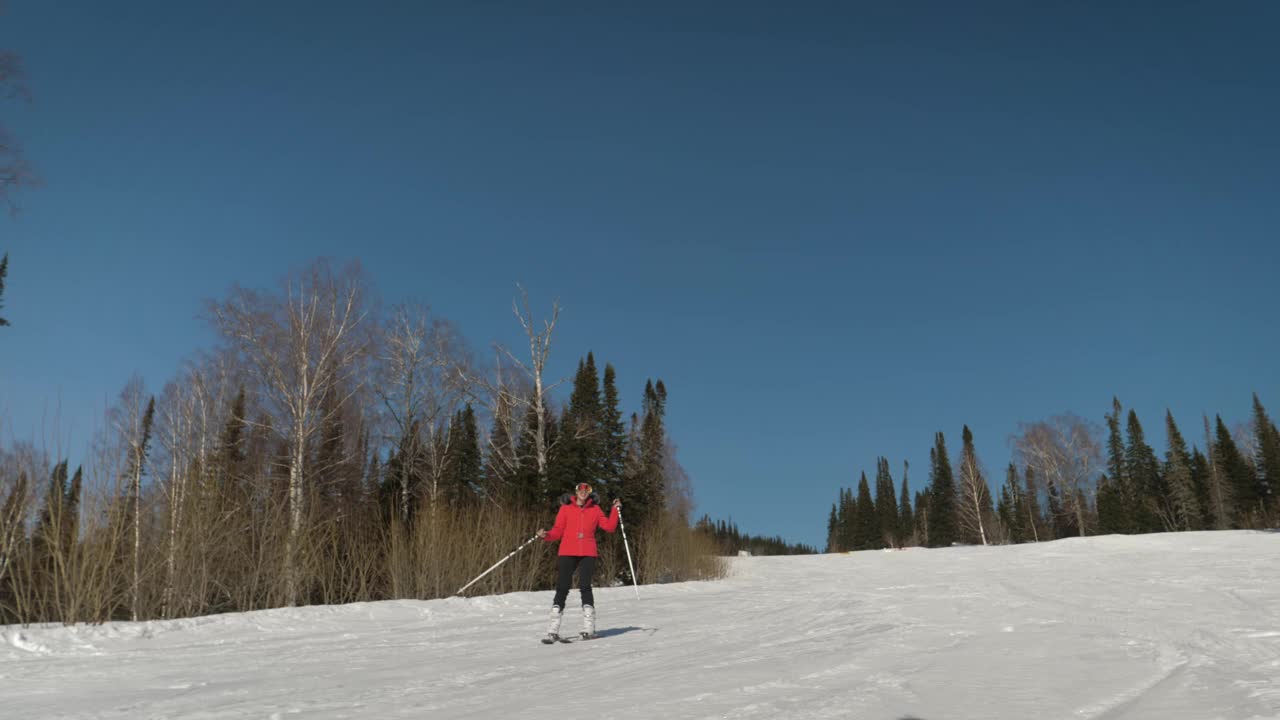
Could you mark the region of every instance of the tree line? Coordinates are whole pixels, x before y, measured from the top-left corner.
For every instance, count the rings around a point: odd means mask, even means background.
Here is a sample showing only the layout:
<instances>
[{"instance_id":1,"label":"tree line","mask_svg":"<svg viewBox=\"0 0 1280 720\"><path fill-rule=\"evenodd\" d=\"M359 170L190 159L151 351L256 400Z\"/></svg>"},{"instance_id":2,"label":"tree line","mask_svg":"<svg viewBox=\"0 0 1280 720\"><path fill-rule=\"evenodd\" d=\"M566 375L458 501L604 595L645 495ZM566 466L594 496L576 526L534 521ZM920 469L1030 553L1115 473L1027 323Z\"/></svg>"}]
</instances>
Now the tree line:
<instances>
[{"instance_id":1,"label":"tree line","mask_svg":"<svg viewBox=\"0 0 1280 720\"><path fill-rule=\"evenodd\" d=\"M788 542L780 536L764 537L741 532L736 523L731 520L714 520L708 515L704 514L695 524L694 529L712 539L719 555L732 556L744 551L756 556L782 555L817 554L817 549L806 544Z\"/></svg>"},{"instance_id":2,"label":"tree line","mask_svg":"<svg viewBox=\"0 0 1280 720\"><path fill-rule=\"evenodd\" d=\"M0 622L140 620L305 604L448 596L553 519L561 497L579 482L590 482L603 503L620 497L638 577L632 578L619 539L604 540L599 573L604 583L719 576L710 540L691 528L691 488L665 427L667 388L660 379L646 381L637 411L625 413L615 367L588 353L579 360L567 401L556 399L559 382L545 376L560 306L538 321L524 296L512 306L530 347L523 356L498 345L491 360L480 362L456 325L421 306L402 305L383 312L371 299L372 284L355 263L339 269L320 259L268 290L238 288L207 305L206 316L220 341L193 359L156 394L138 377L127 382L81 468L24 441L0 449ZM468 590L475 593L549 588L554 580L554 550L535 545Z\"/></svg>"},{"instance_id":3,"label":"tree line","mask_svg":"<svg viewBox=\"0 0 1280 720\"><path fill-rule=\"evenodd\" d=\"M1162 461L1148 441L1136 411L1126 412L1117 398L1105 418L1106 429L1070 413L1023 425L1013 437L1014 459L1006 468L1004 482L993 494L967 425L962 430L960 456L953 467L943 432L935 433L926 487L910 495L905 462L899 493L886 458L877 458L874 493L864 472L855 490L842 487L828 517L826 550L832 552L916 546L944 547L956 544L1026 543L1077 536L1227 529L1273 528L1280 524L1280 433L1255 392L1250 423L1231 431L1219 415L1203 418L1203 447L1188 443L1170 411L1165 413L1166 450Z\"/></svg>"}]
</instances>

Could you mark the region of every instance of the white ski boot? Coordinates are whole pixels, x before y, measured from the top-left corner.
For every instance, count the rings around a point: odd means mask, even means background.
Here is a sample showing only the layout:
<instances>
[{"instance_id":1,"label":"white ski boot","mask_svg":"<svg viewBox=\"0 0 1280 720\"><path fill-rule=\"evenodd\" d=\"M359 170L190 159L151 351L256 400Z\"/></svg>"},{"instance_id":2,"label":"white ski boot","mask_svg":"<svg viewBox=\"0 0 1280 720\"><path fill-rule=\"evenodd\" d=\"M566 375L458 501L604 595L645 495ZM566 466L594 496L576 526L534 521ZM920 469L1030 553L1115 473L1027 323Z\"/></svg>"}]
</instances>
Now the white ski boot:
<instances>
[{"instance_id":1,"label":"white ski boot","mask_svg":"<svg viewBox=\"0 0 1280 720\"><path fill-rule=\"evenodd\" d=\"M591 605L583 605L583 617L582 630L580 634L581 639L586 640L596 638L596 616L594 607Z\"/></svg>"},{"instance_id":2,"label":"white ski boot","mask_svg":"<svg viewBox=\"0 0 1280 720\"><path fill-rule=\"evenodd\" d=\"M553 605L549 617L549 624L547 634L541 641L545 644L551 644L560 641L564 641L559 635L560 628L563 612L560 607Z\"/></svg>"}]
</instances>

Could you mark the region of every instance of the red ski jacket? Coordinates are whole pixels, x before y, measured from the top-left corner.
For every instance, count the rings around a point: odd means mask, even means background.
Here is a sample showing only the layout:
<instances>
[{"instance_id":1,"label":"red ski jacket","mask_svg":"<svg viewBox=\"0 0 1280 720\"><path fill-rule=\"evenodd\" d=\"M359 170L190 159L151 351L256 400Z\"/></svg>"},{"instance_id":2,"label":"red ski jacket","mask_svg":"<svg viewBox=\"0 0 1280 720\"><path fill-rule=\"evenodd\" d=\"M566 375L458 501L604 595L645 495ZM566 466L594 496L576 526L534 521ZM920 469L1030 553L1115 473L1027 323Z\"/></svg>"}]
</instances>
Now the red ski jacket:
<instances>
[{"instance_id":1,"label":"red ski jacket","mask_svg":"<svg viewBox=\"0 0 1280 720\"><path fill-rule=\"evenodd\" d=\"M595 532L597 528L612 533L616 531L619 515L616 506L607 518L592 497L588 498L582 506L578 506L574 500L561 506L552 529L548 532L544 539L548 542L560 540L558 556L598 556Z\"/></svg>"}]
</instances>

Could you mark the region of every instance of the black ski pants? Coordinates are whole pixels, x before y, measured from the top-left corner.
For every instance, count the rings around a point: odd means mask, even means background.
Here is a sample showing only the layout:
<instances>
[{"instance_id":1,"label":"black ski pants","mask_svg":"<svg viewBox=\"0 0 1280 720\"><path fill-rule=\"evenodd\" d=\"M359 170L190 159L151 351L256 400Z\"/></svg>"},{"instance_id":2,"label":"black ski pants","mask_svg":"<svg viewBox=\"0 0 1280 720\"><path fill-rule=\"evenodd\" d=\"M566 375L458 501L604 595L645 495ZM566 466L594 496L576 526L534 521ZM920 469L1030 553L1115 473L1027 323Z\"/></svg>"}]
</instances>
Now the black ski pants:
<instances>
[{"instance_id":1,"label":"black ski pants","mask_svg":"<svg viewBox=\"0 0 1280 720\"><path fill-rule=\"evenodd\" d=\"M574 573L577 571L582 602L584 606L594 606L592 587L591 583L595 568L597 558L593 556L559 556L558 561L558 579L553 604L563 610L571 587Z\"/></svg>"}]
</instances>

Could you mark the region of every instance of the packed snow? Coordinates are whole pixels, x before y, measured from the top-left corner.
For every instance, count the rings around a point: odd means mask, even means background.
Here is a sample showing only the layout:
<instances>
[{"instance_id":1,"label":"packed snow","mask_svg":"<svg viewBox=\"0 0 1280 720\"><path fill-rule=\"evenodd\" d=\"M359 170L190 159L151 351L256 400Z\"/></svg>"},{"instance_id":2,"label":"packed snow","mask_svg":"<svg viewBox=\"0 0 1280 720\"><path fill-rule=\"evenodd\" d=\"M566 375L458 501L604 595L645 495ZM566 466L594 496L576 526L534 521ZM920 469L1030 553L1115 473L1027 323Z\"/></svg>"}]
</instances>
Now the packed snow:
<instances>
[{"instance_id":1,"label":"packed snow","mask_svg":"<svg viewBox=\"0 0 1280 720\"><path fill-rule=\"evenodd\" d=\"M408 718L837 718L947 720L1280 718L1280 532L1219 532L1077 539L1023 546L865 552L798 557L732 558L727 580L660 585L596 590L601 639L543 646L550 592L286 609L171 621L72 627L0 627L0 718ZM563 626L576 633L580 617L575 589Z\"/></svg>"}]
</instances>

